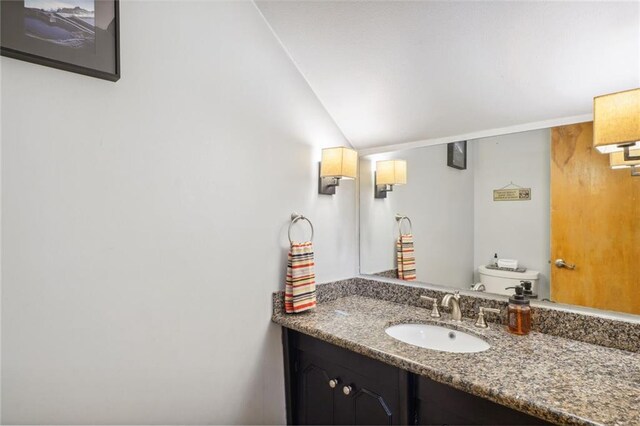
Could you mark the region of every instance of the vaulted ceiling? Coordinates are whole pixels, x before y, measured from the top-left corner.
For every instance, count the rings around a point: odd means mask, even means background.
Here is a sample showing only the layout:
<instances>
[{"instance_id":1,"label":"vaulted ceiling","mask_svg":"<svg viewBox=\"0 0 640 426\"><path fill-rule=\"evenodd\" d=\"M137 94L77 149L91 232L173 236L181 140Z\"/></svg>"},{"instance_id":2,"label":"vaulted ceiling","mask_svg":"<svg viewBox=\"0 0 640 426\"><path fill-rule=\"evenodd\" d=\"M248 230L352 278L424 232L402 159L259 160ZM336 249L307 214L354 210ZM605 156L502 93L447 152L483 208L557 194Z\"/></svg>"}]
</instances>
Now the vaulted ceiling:
<instances>
[{"instance_id":1,"label":"vaulted ceiling","mask_svg":"<svg viewBox=\"0 0 640 426\"><path fill-rule=\"evenodd\" d=\"M301 72L344 134L357 149L458 135L591 113L593 96L640 86L640 2L402 2L258 1L257 5Z\"/></svg>"}]
</instances>

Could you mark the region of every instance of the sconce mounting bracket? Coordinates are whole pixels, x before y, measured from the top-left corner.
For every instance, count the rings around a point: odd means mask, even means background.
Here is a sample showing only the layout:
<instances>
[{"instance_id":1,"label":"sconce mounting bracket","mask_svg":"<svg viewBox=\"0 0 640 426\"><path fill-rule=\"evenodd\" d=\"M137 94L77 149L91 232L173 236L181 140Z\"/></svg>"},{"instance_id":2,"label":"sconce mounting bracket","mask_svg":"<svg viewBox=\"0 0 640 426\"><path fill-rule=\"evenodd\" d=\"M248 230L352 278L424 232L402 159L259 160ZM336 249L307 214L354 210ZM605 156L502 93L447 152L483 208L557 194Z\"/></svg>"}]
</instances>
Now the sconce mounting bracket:
<instances>
[{"instance_id":1,"label":"sconce mounting bracket","mask_svg":"<svg viewBox=\"0 0 640 426\"><path fill-rule=\"evenodd\" d=\"M377 199L383 199L387 198L387 192L392 192L393 190L393 185L384 184L382 185L378 185L377 182L377 176L375 171L374 174L374 186L375 190L374 197Z\"/></svg>"},{"instance_id":2,"label":"sconce mounting bracket","mask_svg":"<svg viewBox=\"0 0 640 426\"><path fill-rule=\"evenodd\" d=\"M336 191L336 187L340 184L340 177L319 177L318 185L318 190L319 194L328 195L335 195ZM319 162L319 176L320 176L321 165Z\"/></svg>"}]
</instances>

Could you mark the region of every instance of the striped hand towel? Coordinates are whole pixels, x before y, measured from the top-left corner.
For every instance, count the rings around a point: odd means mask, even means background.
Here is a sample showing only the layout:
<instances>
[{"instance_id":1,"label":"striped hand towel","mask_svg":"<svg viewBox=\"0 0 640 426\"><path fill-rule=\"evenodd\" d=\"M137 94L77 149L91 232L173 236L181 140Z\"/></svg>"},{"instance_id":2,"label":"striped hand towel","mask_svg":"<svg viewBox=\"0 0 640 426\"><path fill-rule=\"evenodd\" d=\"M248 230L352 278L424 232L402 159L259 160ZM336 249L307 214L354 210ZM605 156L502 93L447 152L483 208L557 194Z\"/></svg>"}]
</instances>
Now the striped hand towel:
<instances>
[{"instance_id":1,"label":"striped hand towel","mask_svg":"<svg viewBox=\"0 0 640 426\"><path fill-rule=\"evenodd\" d=\"M316 307L316 291L314 267L315 265L312 241L303 243L292 243L288 256L285 295L285 309L286 313L299 313Z\"/></svg>"},{"instance_id":2,"label":"striped hand towel","mask_svg":"<svg viewBox=\"0 0 640 426\"><path fill-rule=\"evenodd\" d=\"M416 280L416 270L413 237L411 234L403 234L398 239L396 245L397 260L398 278L404 280L411 281Z\"/></svg>"}]
</instances>

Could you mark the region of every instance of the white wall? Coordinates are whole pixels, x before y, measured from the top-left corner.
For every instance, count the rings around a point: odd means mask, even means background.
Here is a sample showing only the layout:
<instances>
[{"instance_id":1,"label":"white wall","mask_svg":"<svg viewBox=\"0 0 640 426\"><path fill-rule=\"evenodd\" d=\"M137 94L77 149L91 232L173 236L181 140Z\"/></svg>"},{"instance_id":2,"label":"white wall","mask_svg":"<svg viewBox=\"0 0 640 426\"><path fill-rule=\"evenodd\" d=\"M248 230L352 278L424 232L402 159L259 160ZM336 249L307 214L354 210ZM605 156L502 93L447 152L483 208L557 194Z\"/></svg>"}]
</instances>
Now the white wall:
<instances>
[{"instance_id":1,"label":"white wall","mask_svg":"<svg viewBox=\"0 0 640 426\"><path fill-rule=\"evenodd\" d=\"M67 424L122 423L139 424L284 423L284 395L279 328L270 324L271 292L283 288L288 217L294 209L311 217L316 228L317 276L319 283L356 274L355 183L345 182L334 197L317 195L317 163L321 147L347 143L275 38L252 2L122 2L121 7L122 80L112 83L2 57L2 281L2 419L4 423Z\"/></svg>"},{"instance_id":2,"label":"white wall","mask_svg":"<svg viewBox=\"0 0 640 426\"><path fill-rule=\"evenodd\" d=\"M447 145L439 145L363 158L360 163L360 228L361 272L372 273L395 268L395 241L399 235L395 215L399 213L410 217L413 225L417 277L419 281L468 289L473 279L473 165L468 161L468 170L461 171L447 166ZM374 199L373 176L376 161L385 158L398 158L407 160L407 185L396 186L386 199ZM473 148L469 147L468 159Z\"/></svg>"},{"instance_id":3,"label":"white wall","mask_svg":"<svg viewBox=\"0 0 640 426\"><path fill-rule=\"evenodd\" d=\"M540 298L549 297L549 269L550 243L549 239L550 195L549 191L550 183L550 131L545 129L476 140L472 141L475 170L474 261L475 267L487 263L496 251L499 257L517 259L521 265L541 272L540 291ZM531 188L531 200L514 202L493 202L493 190L501 188L511 182L524 187Z\"/></svg>"}]
</instances>

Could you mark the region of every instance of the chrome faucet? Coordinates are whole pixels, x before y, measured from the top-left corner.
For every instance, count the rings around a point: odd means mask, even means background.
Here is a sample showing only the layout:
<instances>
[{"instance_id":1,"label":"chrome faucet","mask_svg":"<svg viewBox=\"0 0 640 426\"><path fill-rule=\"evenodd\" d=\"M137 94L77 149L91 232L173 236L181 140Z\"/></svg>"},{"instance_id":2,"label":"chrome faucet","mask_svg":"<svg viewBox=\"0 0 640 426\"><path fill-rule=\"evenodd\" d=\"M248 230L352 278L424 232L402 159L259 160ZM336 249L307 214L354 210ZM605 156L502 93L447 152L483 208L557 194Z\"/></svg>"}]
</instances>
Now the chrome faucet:
<instances>
[{"instance_id":1,"label":"chrome faucet","mask_svg":"<svg viewBox=\"0 0 640 426\"><path fill-rule=\"evenodd\" d=\"M446 308L447 307L452 307L452 320L460 322L462 317L460 307L460 296L458 290L453 294L449 293L444 296L441 302L441 306Z\"/></svg>"}]
</instances>

